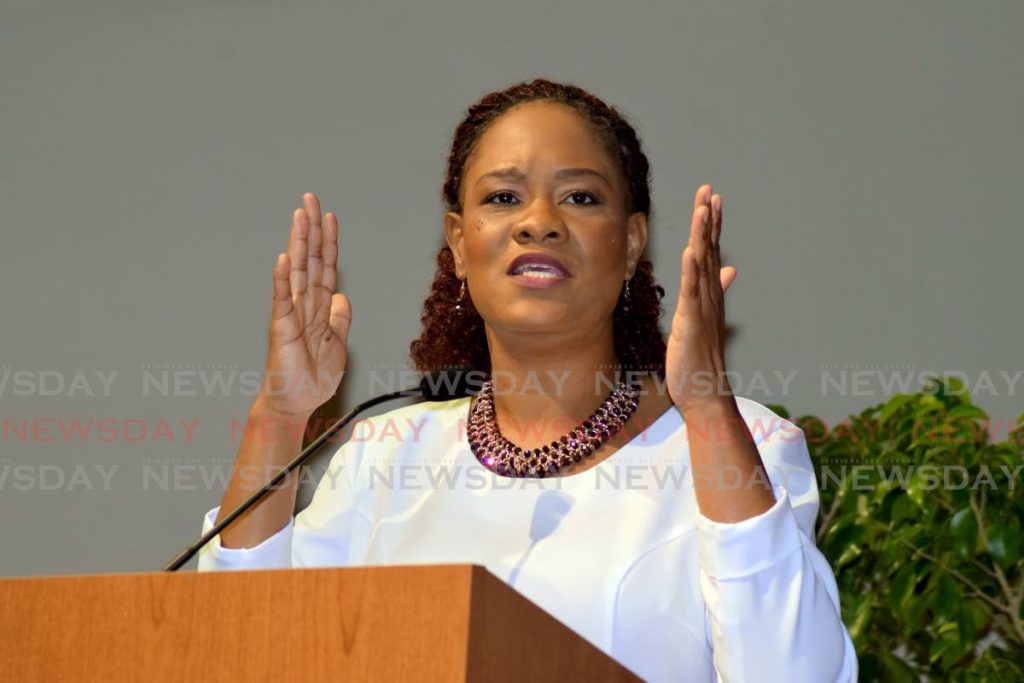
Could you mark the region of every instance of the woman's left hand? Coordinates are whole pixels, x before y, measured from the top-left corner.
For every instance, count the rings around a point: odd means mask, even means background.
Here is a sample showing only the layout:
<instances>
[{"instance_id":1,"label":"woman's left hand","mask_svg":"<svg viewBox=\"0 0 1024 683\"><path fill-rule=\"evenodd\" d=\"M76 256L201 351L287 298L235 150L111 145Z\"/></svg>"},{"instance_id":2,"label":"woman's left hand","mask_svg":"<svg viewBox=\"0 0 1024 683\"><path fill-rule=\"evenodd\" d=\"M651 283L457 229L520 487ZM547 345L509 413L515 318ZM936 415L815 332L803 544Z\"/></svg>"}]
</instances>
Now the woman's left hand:
<instances>
[{"instance_id":1,"label":"woman's left hand","mask_svg":"<svg viewBox=\"0 0 1024 683\"><path fill-rule=\"evenodd\" d=\"M695 196L689 242L682 255L682 271L679 295L667 345L666 376L669 394L677 408L684 413L691 408L733 401L732 392L725 374L724 351L725 332L724 293L735 279L737 272L733 267L721 267L719 244L722 222L722 203L720 195L713 195L711 185L701 185Z\"/></svg>"}]
</instances>

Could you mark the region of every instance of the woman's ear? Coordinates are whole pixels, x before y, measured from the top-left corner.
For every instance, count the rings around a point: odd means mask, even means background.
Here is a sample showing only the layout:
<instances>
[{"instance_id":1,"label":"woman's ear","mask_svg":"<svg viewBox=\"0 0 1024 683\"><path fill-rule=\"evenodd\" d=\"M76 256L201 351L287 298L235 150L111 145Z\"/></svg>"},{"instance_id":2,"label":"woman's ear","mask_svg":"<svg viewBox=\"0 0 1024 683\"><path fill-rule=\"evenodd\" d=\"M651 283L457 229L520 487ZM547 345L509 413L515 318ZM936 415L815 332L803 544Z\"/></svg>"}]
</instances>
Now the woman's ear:
<instances>
[{"instance_id":1,"label":"woman's ear","mask_svg":"<svg viewBox=\"0 0 1024 683\"><path fill-rule=\"evenodd\" d=\"M631 279L645 249L647 238L647 215L642 212L635 212L627 220L627 270L626 275Z\"/></svg>"},{"instance_id":2,"label":"woman's ear","mask_svg":"<svg viewBox=\"0 0 1024 683\"><path fill-rule=\"evenodd\" d=\"M446 242L453 254L455 265L455 274L458 279L465 279L464 266L464 259L462 242L463 238L463 220L461 214L452 211L445 214L444 219L444 232Z\"/></svg>"}]
</instances>

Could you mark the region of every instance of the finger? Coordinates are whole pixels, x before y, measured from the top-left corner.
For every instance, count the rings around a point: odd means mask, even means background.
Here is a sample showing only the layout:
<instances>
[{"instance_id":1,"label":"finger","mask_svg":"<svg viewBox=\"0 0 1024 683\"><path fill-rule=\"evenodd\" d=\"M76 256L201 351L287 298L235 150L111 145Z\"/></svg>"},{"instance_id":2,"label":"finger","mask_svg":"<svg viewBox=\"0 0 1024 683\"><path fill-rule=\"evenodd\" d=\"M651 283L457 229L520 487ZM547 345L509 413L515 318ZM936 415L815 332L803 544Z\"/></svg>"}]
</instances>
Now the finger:
<instances>
[{"instance_id":1,"label":"finger","mask_svg":"<svg viewBox=\"0 0 1024 683\"><path fill-rule=\"evenodd\" d=\"M705 205L699 208L702 220L700 236L697 248L694 255L697 266L697 274L700 286L700 298L702 309L707 312L716 309L719 296L717 291L719 267L715 251L712 247L710 238L712 226L712 219L709 206Z\"/></svg>"},{"instance_id":2,"label":"finger","mask_svg":"<svg viewBox=\"0 0 1024 683\"><path fill-rule=\"evenodd\" d=\"M703 213L708 209L703 205L697 205L694 210L691 219L691 227L689 240L687 245L695 250L697 249L701 241L701 235L704 220Z\"/></svg>"},{"instance_id":3,"label":"finger","mask_svg":"<svg viewBox=\"0 0 1024 683\"><path fill-rule=\"evenodd\" d=\"M709 233L707 238L709 254L708 265L709 284L712 285L710 293L713 299L717 301L724 290L719 289L715 274L721 271L720 235L721 231L721 195L715 194L710 197Z\"/></svg>"},{"instance_id":4,"label":"finger","mask_svg":"<svg viewBox=\"0 0 1024 683\"><path fill-rule=\"evenodd\" d=\"M723 292L727 291L728 289L735 280L738 273L736 268L730 266L728 267L723 267L720 272L720 279Z\"/></svg>"},{"instance_id":5,"label":"finger","mask_svg":"<svg viewBox=\"0 0 1024 683\"><path fill-rule=\"evenodd\" d=\"M687 246L683 251L681 258L682 271L677 309L686 319L695 320L700 312L700 305L699 301L700 287L693 247Z\"/></svg>"},{"instance_id":6,"label":"finger","mask_svg":"<svg viewBox=\"0 0 1024 683\"><path fill-rule=\"evenodd\" d=\"M708 205L712 194L712 186L709 184L703 184L698 189L695 195L693 208L696 210L699 206Z\"/></svg>"},{"instance_id":7,"label":"finger","mask_svg":"<svg viewBox=\"0 0 1024 683\"><path fill-rule=\"evenodd\" d=\"M279 253L272 275L273 281L273 294L271 320L276 321L287 316L292 311L291 288L289 278L289 258L287 253Z\"/></svg>"},{"instance_id":8,"label":"finger","mask_svg":"<svg viewBox=\"0 0 1024 683\"><path fill-rule=\"evenodd\" d=\"M722 225L722 198L720 194L712 195L711 201L712 219L712 224L711 243L716 250L719 248Z\"/></svg>"},{"instance_id":9,"label":"finger","mask_svg":"<svg viewBox=\"0 0 1024 683\"><path fill-rule=\"evenodd\" d=\"M319 293L314 289L321 284L322 270L322 259L323 231L321 209L318 199L314 193L308 191L303 197L305 208L310 220L308 239L308 248L307 275L310 288L315 296Z\"/></svg>"},{"instance_id":10,"label":"finger","mask_svg":"<svg viewBox=\"0 0 1024 683\"><path fill-rule=\"evenodd\" d=\"M311 192L306 192L303 196L304 207L310 218L311 224L318 226L321 226L321 210L319 201L315 194Z\"/></svg>"},{"instance_id":11,"label":"finger","mask_svg":"<svg viewBox=\"0 0 1024 683\"><path fill-rule=\"evenodd\" d=\"M309 218L304 209L297 209L293 214L293 222L289 248L290 272L291 289L294 296L302 296L306 293L307 287L308 226Z\"/></svg>"},{"instance_id":12,"label":"finger","mask_svg":"<svg viewBox=\"0 0 1024 683\"><path fill-rule=\"evenodd\" d=\"M306 213L309 218L309 228L307 234L307 246L306 275L308 296L304 297L302 305L304 310L306 321L312 321L318 317L318 311L320 307L322 291L319 286L321 281L322 269L321 253L322 243L322 219L319 200L314 193L308 192L303 195L303 203ZM326 318L326 311L322 317ZM325 308L327 303L324 299Z\"/></svg>"},{"instance_id":13,"label":"finger","mask_svg":"<svg viewBox=\"0 0 1024 683\"><path fill-rule=\"evenodd\" d=\"M323 265L322 286L328 294L333 294L337 283L338 238L339 230L336 216L332 213L328 213L325 217L324 224Z\"/></svg>"},{"instance_id":14,"label":"finger","mask_svg":"<svg viewBox=\"0 0 1024 683\"><path fill-rule=\"evenodd\" d=\"M336 293L331 297L330 318L330 327L333 333L338 336L343 343L347 343L347 339L351 324L352 316L351 302L343 293Z\"/></svg>"},{"instance_id":15,"label":"finger","mask_svg":"<svg viewBox=\"0 0 1024 683\"><path fill-rule=\"evenodd\" d=\"M692 245L694 256L700 269L697 275L706 276L707 264L709 247L710 219L709 211L707 206L700 206L695 211L695 220L696 224L691 234L693 235Z\"/></svg>"},{"instance_id":16,"label":"finger","mask_svg":"<svg viewBox=\"0 0 1024 683\"><path fill-rule=\"evenodd\" d=\"M700 288L696 271L696 263L692 248L688 246L683 251L681 257L682 272L680 282L680 287L676 310L671 327L671 333L675 339L689 339L700 333L701 325L701 319Z\"/></svg>"}]
</instances>

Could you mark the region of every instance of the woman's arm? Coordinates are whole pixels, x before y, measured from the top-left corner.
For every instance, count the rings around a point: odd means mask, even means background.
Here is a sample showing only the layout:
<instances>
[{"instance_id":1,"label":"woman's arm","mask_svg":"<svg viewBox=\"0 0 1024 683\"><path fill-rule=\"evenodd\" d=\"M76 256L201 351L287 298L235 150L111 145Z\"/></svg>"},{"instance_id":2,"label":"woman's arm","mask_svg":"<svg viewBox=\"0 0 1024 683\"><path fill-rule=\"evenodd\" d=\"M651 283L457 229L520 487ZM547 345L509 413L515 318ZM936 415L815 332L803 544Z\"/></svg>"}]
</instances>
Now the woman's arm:
<instances>
[{"instance_id":1,"label":"woman's arm","mask_svg":"<svg viewBox=\"0 0 1024 683\"><path fill-rule=\"evenodd\" d=\"M689 444L690 462L696 496L701 514L712 521L729 523L741 521L764 513L777 502L757 447L740 411L734 396L726 396L717 399L690 405L682 411ZM744 485L738 487L733 483L738 478ZM769 431L776 427L771 425Z\"/></svg>"},{"instance_id":2,"label":"woman's arm","mask_svg":"<svg viewBox=\"0 0 1024 683\"><path fill-rule=\"evenodd\" d=\"M343 294L333 292L337 284L338 224L333 213L322 214L318 198L311 192L303 196L304 207L294 210L287 252L279 254L272 273L273 287L265 381L249 412L246 429L220 509L221 516L235 508L300 452L304 427L315 410L336 392L347 362L347 338L351 321L351 304ZM220 542L229 549L254 547L282 529L292 516L296 494L294 471L282 484L221 534Z\"/></svg>"},{"instance_id":3,"label":"woman's arm","mask_svg":"<svg viewBox=\"0 0 1024 683\"><path fill-rule=\"evenodd\" d=\"M838 592L832 571L812 540L819 495L803 434L795 425L774 430L756 444L741 414L725 373L724 344L726 335L724 293L736 278L736 269L721 266L719 243L722 227L722 199L704 184L695 195L689 242L683 253L679 296L666 349L666 379L670 395L686 424L697 505L696 520L702 592L708 611L709 636L720 681L855 681L857 666L852 644L840 617ZM773 413L762 408L760 415L771 418ZM700 384L710 378L711 392ZM772 466L780 463L788 466L778 471ZM780 436L782 430L799 438Z\"/></svg>"},{"instance_id":4,"label":"woman's arm","mask_svg":"<svg viewBox=\"0 0 1024 683\"><path fill-rule=\"evenodd\" d=\"M231 477L220 505L216 523L243 502L301 451L304 429L308 421L308 416L290 416L274 412L258 397L249 411L241 443L234 464ZM293 471L288 477L220 534L220 543L227 548L250 548L256 546L283 528L289 521L294 511L297 490L296 483L298 473Z\"/></svg>"},{"instance_id":5,"label":"woman's arm","mask_svg":"<svg viewBox=\"0 0 1024 683\"><path fill-rule=\"evenodd\" d=\"M267 536L237 547L223 543L218 535L199 553L198 570L203 571L328 566L347 566L352 562L351 547L369 532L369 523L357 507L356 483L363 453L363 443L351 440L336 448L308 506L292 519L296 485L291 481L286 489L271 494L280 501L282 520L265 521L265 528L273 529ZM210 510L204 518L203 533L207 532L228 507Z\"/></svg>"},{"instance_id":6,"label":"woman's arm","mask_svg":"<svg viewBox=\"0 0 1024 683\"><path fill-rule=\"evenodd\" d=\"M773 504L763 512L728 523L707 517L702 504L695 518L701 574L701 591L707 607L708 637L720 681L774 681L820 683L853 683L857 678L857 659L850 637L841 619L838 589L832 569L814 542L814 526L819 504L818 488L802 431L797 426L764 410L764 422L775 421L779 425L760 440L754 449L772 485ZM748 500L747 489L752 480L730 474L728 485L706 488L702 497L718 510L731 508L725 499L732 495L739 501ZM760 476L754 468L751 475L756 483ZM751 431L740 421L749 440Z\"/></svg>"}]
</instances>

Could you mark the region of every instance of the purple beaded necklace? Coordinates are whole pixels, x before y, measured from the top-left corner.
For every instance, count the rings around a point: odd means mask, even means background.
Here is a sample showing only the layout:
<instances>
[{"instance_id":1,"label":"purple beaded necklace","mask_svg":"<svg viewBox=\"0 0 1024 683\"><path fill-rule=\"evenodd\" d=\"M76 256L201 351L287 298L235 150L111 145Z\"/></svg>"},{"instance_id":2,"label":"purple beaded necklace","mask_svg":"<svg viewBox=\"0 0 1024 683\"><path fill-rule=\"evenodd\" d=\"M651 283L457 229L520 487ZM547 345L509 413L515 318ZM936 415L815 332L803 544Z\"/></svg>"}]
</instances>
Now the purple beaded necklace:
<instances>
[{"instance_id":1,"label":"purple beaded necklace","mask_svg":"<svg viewBox=\"0 0 1024 683\"><path fill-rule=\"evenodd\" d=\"M542 478L555 475L561 470L590 456L605 442L618 432L638 407L641 388L639 384L629 384L620 380L601 406L586 420L569 433L544 446L532 449L522 449L505 438L498 428L494 406L493 381L489 376L472 402L467 427L469 445L477 460L486 468L502 476Z\"/></svg>"}]
</instances>

